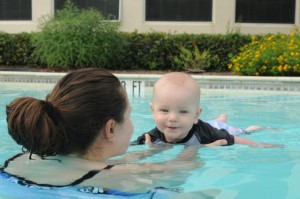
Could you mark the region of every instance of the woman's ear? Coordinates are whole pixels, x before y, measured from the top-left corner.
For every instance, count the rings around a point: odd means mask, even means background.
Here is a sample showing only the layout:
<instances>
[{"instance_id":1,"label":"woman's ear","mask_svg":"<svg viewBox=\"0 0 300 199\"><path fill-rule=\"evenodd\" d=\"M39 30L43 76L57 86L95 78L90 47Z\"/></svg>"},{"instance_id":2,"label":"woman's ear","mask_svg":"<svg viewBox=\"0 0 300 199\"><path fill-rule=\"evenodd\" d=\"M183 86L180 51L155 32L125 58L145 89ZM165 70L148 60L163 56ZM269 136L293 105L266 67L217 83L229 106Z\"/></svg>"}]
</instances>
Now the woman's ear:
<instances>
[{"instance_id":1,"label":"woman's ear","mask_svg":"<svg viewBox=\"0 0 300 199\"><path fill-rule=\"evenodd\" d=\"M109 139L110 140L114 138L115 136L115 124L116 124L115 120L111 119L110 119L105 123L103 135L105 139Z\"/></svg>"},{"instance_id":2,"label":"woman's ear","mask_svg":"<svg viewBox=\"0 0 300 199\"><path fill-rule=\"evenodd\" d=\"M196 114L194 122L194 124L197 124L198 122L199 117L202 111L202 107L199 106L197 111Z\"/></svg>"}]
</instances>

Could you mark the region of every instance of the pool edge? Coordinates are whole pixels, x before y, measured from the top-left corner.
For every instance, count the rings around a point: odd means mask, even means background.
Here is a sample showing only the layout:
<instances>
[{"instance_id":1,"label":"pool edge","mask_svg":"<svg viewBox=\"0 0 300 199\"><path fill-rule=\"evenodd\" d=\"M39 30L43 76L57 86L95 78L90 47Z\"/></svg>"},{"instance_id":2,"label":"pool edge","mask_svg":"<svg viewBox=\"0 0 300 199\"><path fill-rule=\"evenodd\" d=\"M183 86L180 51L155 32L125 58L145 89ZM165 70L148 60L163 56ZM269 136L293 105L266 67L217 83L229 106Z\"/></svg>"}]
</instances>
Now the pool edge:
<instances>
[{"instance_id":1,"label":"pool edge","mask_svg":"<svg viewBox=\"0 0 300 199\"><path fill-rule=\"evenodd\" d=\"M192 75L200 84L202 89L222 89L245 90L250 90L273 91L283 91L300 92L300 77L277 77L235 76L203 75ZM0 82L8 82L31 83L55 83L62 77L67 73L65 72L31 72L9 71L0 71ZM140 85L147 87L152 87L157 79L164 74L128 74L114 73L122 82L131 81L130 85L135 85L131 83L138 82L143 84Z\"/></svg>"}]
</instances>

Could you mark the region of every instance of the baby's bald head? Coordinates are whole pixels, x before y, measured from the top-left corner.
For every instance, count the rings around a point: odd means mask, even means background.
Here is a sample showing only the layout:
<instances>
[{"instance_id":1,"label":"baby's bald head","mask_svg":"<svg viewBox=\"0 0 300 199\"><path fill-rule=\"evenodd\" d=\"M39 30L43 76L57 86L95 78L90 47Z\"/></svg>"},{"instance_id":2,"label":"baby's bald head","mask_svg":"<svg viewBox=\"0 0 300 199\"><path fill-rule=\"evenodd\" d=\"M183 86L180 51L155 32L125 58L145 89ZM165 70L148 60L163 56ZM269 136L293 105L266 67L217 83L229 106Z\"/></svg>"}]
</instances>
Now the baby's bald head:
<instances>
[{"instance_id":1,"label":"baby's bald head","mask_svg":"<svg viewBox=\"0 0 300 199\"><path fill-rule=\"evenodd\" d=\"M167 87L170 92L179 92L183 89L190 92L195 99L199 104L200 98L200 87L198 82L191 76L185 73L181 72L171 72L164 75L159 79L157 81L154 86L153 91L153 100L155 100L156 95L160 89L165 89Z\"/></svg>"}]
</instances>

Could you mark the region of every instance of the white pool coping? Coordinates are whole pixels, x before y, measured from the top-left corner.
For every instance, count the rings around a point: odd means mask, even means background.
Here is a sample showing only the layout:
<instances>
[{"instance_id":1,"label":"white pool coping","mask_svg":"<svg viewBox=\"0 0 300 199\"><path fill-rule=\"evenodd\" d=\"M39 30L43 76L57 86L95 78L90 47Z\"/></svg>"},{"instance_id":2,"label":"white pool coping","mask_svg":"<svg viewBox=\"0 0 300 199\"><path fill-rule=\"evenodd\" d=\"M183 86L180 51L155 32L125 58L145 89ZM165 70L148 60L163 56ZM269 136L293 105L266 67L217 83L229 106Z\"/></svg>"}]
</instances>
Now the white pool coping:
<instances>
[{"instance_id":1,"label":"white pool coping","mask_svg":"<svg viewBox=\"0 0 300 199\"><path fill-rule=\"evenodd\" d=\"M201 84L201 88L214 89L224 89L245 90L280 91L285 91L300 92L300 77L267 77L245 76L235 76L205 75L191 75ZM62 77L67 73L63 72L33 72L11 71L0 71L0 82L9 82L32 83L55 83ZM134 87L139 86L148 87L152 87L157 79L163 75L161 74L124 74L114 73L124 84L129 85Z\"/></svg>"},{"instance_id":2,"label":"white pool coping","mask_svg":"<svg viewBox=\"0 0 300 199\"><path fill-rule=\"evenodd\" d=\"M271 76L231 76L225 75L227 76L213 75L192 75L195 79L202 80L200 79L213 80L224 80L228 81L229 80L256 81L271 81L278 82L276 81L285 82L295 82L300 83L300 77L283 77L275 76L277 77ZM55 77L60 78L68 73L64 72L33 72L11 71L0 71L0 77L22 76L33 77ZM155 79L159 78L162 74L125 74L115 73L116 76L122 79Z\"/></svg>"}]
</instances>

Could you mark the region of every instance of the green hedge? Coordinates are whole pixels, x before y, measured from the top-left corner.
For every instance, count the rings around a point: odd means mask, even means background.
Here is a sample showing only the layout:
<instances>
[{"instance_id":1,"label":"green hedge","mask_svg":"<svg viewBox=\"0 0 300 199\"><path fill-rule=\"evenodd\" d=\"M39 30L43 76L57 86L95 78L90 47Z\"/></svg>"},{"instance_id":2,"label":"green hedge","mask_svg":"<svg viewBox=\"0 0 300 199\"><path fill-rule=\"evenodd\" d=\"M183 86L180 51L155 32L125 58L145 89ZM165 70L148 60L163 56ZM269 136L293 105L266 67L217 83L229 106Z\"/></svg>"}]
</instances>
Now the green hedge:
<instances>
[{"instance_id":1,"label":"green hedge","mask_svg":"<svg viewBox=\"0 0 300 199\"><path fill-rule=\"evenodd\" d=\"M20 66L29 65L33 49L31 41L31 35L30 33L10 34L2 32L0 32L0 65L9 66Z\"/></svg>"},{"instance_id":2,"label":"green hedge","mask_svg":"<svg viewBox=\"0 0 300 199\"><path fill-rule=\"evenodd\" d=\"M180 51L180 45L188 49L193 50L194 45L197 45L200 51L209 50L212 55L218 55L219 59L218 62L213 62L211 66L206 70L211 71L228 71L229 53L234 55L238 53L240 48L251 41L251 37L249 35L235 34L218 35L206 34L183 34L173 35L165 33L156 32L150 33L135 33L126 33L129 45L129 50L127 53L127 57L125 61L126 68L139 69L153 69L166 70L164 69L178 70L174 63L173 58L179 55Z\"/></svg>"},{"instance_id":3,"label":"green hedge","mask_svg":"<svg viewBox=\"0 0 300 199\"><path fill-rule=\"evenodd\" d=\"M64 70L81 67L101 67L109 69L133 69L156 70L184 70L175 65L173 59L180 54L180 45L191 50L196 44L200 51L209 50L212 55L218 55L218 62L214 61L209 68L205 69L208 71L228 71L229 55L237 55L241 47L251 42L251 36L239 34L214 35L208 34L182 34L174 35L166 33L157 32L147 33L139 33L135 32L129 33L118 33L119 36L112 37L112 35L104 36L99 33L97 36L90 36L95 38L83 39L88 37L80 33L71 35L71 32L67 32L65 36L60 32L49 31L49 32L11 34L3 33L0 34L0 65L12 66L16 65L37 66L42 66ZM86 53L80 55L81 51ZM83 48L88 46L88 50ZM97 38L98 43L94 42ZM64 42L60 41L64 38Z\"/></svg>"},{"instance_id":4,"label":"green hedge","mask_svg":"<svg viewBox=\"0 0 300 199\"><path fill-rule=\"evenodd\" d=\"M156 32L145 34L134 32L132 33L123 33L127 38L129 45L128 51L126 57L124 61L125 67L131 69L144 69L149 70L156 69L163 70L172 68L170 60L170 57L176 47L176 43L172 37L168 34Z\"/></svg>"}]
</instances>

